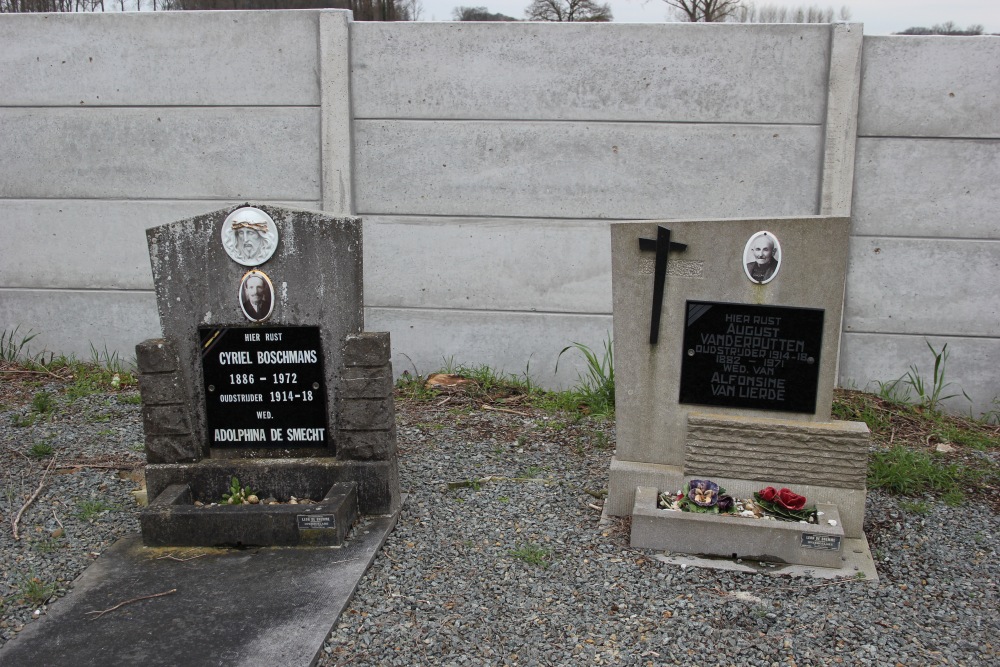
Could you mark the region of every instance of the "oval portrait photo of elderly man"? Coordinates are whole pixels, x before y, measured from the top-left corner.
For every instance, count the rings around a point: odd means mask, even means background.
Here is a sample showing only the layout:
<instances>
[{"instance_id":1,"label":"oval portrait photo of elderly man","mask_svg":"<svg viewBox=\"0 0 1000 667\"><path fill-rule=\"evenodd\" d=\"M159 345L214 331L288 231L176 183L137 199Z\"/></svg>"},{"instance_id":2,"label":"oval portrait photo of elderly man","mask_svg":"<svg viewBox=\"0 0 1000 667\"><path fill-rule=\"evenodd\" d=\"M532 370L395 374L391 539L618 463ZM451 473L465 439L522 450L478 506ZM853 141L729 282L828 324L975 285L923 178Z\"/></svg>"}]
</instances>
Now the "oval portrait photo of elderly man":
<instances>
[{"instance_id":1,"label":"oval portrait photo of elderly man","mask_svg":"<svg viewBox=\"0 0 1000 667\"><path fill-rule=\"evenodd\" d=\"M761 284L765 284L776 278L781 262L781 254L780 243L772 233L767 231L760 231L753 235L745 246L743 261L746 274L751 281Z\"/></svg>"},{"instance_id":2,"label":"oval portrait photo of elderly man","mask_svg":"<svg viewBox=\"0 0 1000 667\"><path fill-rule=\"evenodd\" d=\"M264 273L257 270L251 270L244 275L241 281L239 291L239 297L242 310L247 319L254 322L263 321L270 317L273 309L274 295L273 285L270 280Z\"/></svg>"}]
</instances>

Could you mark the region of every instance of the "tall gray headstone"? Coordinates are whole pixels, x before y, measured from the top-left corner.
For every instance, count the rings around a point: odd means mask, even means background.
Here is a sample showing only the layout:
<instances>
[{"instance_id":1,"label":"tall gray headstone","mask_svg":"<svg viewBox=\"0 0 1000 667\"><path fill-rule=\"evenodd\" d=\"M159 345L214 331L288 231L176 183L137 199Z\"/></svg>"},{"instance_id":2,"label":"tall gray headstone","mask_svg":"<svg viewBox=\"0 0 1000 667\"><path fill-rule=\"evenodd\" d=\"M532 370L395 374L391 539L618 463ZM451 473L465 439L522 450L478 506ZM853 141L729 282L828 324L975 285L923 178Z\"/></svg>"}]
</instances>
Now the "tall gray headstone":
<instances>
[{"instance_id":1,"label":"tall gray headstone","mask_svg":"<svg viewBox=\"0 0 1000 667\"><path fill-rule=\"evenodd\" d=\"M392 514L399 505L389 334L363 332L363 244L361 219L277 207L246 204L147 230L147 237L163 339L147 340L137 347L148 463L146 474L148 495L152 500L173 485L188 485L194 500L207 501L219 496L232 478L276 497L322 498L334 484L354 483L361 514Z\"/></svg>"},{"instance_id":2,"label":"tall gray headstone","mask_svg":"<svg viewBox=\"0 0 1000 667\"><path fill-rule=\"evenodd\" d=\"M612 224L612 255L616 376L617 453L611 464L608 513L619 516L634 514L637 488L676 492L687 480L711 478L742 498L767 485L791 486L814 502L834 504L843 518L844 535L861 539L865 497L865 464L869 434L864 424L830 421L839 349L850 219L835 217L730 220L680 220Z\"/></svg>"}]
</instances>

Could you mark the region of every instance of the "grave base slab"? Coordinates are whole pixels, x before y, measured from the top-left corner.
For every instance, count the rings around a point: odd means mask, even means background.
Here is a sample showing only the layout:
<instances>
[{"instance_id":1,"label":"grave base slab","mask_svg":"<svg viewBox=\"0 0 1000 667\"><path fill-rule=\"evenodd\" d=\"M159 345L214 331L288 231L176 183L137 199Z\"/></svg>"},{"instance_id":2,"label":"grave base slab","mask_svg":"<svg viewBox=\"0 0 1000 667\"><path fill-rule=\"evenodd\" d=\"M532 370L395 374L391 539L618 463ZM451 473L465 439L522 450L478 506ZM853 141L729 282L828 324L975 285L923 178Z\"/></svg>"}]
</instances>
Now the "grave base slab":
<instances>
[{"instance_id":1,"label":"grave base slab","mask_svg":"<svg viewBox=\"0 0 1000 667\"><path fill-rule=\"evenodd\" d=\"M358 515L356 485L352 483L339 483L333 485L321 500L314 504L288 504L216 505L199 507L192 504L192 488L185 484L174 484L169 486L140 513L143 541L149 546L340 546Z\"/></svg>"},{"instance_id":2,"label":"grave base slab","mask_svg":"<svg viewBox=\"0 0 1000 667\"><path fill-rule=\"evenodd\" d=\"M817 510L823 513L818 524L753 519L731 516L664 510L657 508L658 489L638 486L635 493L635 503L632 515L631 546L687 554L834 568L842 566L844 533L837 508L832 505L817 504Z\"/></svg>"},{"instance_id":3,"label":"grave base slab","mask_svg":"<svg viewBox=\"0 0 1000 667\"><path fill-rule=\"evenodd\" d=\"M281 665L287 667L306 667L315 663L324 642L398 518L398 512L387 516L366 517L353 531L341 547L272 547L241 549L145 547L138 534L119 540L76 580L72 592L52 605L47 615L30 624L0 652L3 665L45 665L49 667L103 667L107 665L143 665L147 667L242 665ZM127 604L95 619L88 612L105 610L121 602L168 591L172 593Z\"/></svg>"}]
</instances>

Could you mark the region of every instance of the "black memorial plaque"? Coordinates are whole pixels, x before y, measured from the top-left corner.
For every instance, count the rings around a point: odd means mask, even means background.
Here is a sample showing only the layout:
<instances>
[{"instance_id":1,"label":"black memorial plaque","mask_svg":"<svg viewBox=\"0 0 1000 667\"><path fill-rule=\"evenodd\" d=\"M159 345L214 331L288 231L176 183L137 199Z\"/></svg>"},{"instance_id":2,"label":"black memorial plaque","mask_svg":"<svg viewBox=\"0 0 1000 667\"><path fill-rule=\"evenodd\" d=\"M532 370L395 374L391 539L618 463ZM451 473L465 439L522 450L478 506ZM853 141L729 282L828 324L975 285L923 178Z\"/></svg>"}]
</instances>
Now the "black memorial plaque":
<instances>
[{"instance_id":1,"label":"black memorial plaque","mask_svg":"<svg viewBox=\"0 0 1000 667\"><path fill-rule=\"evenodd\" d=\"M823 309L798 308L692 301L687 301L679 402L685 403L805 413L815 413L824 315Z\"/></svg>"},{"instance_id":2,"label":"black memorial plaque","mask_svg":"<svg viewBox=\"0 0 1000 667\"><path fill-rule=\"evenodd\" d=\"M270 327L200 327L200 332L209 444L213 447L271 447L275 448L324 447L329 444L325 390L319 327L301 326Z\"/></svg>"}]
</instances>

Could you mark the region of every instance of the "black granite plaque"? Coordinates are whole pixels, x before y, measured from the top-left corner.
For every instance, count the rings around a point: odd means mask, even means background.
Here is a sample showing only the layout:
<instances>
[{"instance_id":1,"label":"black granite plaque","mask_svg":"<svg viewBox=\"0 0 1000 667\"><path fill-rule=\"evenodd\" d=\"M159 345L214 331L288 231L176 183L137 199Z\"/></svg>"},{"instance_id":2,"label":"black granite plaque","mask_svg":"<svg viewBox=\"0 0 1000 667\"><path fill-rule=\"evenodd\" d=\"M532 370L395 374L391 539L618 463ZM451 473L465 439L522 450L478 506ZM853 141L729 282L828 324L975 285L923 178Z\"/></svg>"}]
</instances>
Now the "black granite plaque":
<instances>
[{"instance_id":1,"label":"black granite plaque","mask_svg":"<svg viewBox=\"0 0 1000 667\"><path fill-rule=\"evenodd\" d=\"M815 413L824 311L815 309L692 301L687 301L679 402L685 403L806 413Z\"/></svg>"},{"instance_id":2,"label":"black granite plaque","mask_svg":"<svg viewBox=\"0 0 1000 667\"><path fill-rule=\"evenodd\" d=\"M329 444L325 390L319 326L277 326L273 327L200 327L209 444L213 447L269 447L280 448L323 447Z\"/></svg>"},{"instance_id":3,"label":"black granite plaque","mask_svg":"<svg viewBox=\"0 0 1000 667\"><path fill-rule=\"evenodd\" d=\"M832 535L808 533L802 533L800 546L803 548L813 549L838 551L841 547L841 537L836 535Z\"/></svg>"}]
</instances>

